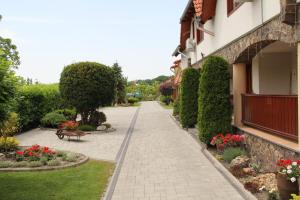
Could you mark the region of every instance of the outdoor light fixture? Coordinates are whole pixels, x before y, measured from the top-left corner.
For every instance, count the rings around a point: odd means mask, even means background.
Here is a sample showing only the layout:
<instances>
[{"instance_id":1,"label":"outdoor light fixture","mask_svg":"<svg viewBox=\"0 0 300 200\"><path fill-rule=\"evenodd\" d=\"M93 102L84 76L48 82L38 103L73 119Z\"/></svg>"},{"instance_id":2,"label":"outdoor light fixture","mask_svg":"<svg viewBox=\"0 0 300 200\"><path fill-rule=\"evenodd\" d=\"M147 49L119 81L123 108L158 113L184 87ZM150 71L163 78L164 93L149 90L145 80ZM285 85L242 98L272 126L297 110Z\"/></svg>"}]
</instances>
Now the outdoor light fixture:
<instances>
[{"instance_id":1,"label":"outdoor light fixture","mask_svg":"<svg viewBox=\"0 0 300 200\"><path fill-rule=\"evenodd\" d=\"M175 57L176 57L180 54L186 58L187 58L189 57L180 51L181 46L179 45L178 45L173 54L171 55Z\"/></svg>"}]
</instances>

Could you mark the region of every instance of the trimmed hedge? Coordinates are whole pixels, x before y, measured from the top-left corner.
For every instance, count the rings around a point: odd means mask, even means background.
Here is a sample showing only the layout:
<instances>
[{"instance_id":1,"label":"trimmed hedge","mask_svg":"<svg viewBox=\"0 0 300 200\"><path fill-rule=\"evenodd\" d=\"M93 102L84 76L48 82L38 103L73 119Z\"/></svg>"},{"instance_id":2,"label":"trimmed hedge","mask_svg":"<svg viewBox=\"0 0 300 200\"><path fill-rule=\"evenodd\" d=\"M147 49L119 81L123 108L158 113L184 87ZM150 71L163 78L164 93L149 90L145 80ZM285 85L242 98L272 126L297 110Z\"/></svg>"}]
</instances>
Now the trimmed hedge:
<instances>
[{"instance_id":1,"label":"trimmed hedge","mask_svg":"<svg viewBox=\"0 0 300 200\"><path fill-rule=\"evenodd\" d=\"M19 88L17 102L17 106L16 110L20 117L20 125L22 132L36 127L40 124L40 120L48 113L56 109L60 108L63 104L58 88L58 84L37 84L33 85L29 85L23 86Z\"/></svg>"},{"instance_id":2,"label":"trimmed hedge","mask_svg":"<svg viewBox=\"0 0 300 200\"><path fill-rule=\"evenodd\" d=\"M230 80L229 65L227 61L220 57L212 56L207 58L202 68L199 89L199 98L198 102L199 106L198 120L199 136L201 141L207 144L209 144L213 136L219 133L225 133L232 130L231 129L232 110L230 102Z\"/></svg>"},{"instance_id":3,"label":"trimmed hedge","mask_svg":"<svg viewBox=\"0 0 300 200\"><path fill-rule=\"evenodd\" d=\"M173 116L178 116L180 111L180 100L179 102L180 98L178 96L174 102L173 109Z\"/></svg>"},{"instance_id":4,"label":"trimmed hedge","mask_svg":"<svg viewBox=\"0 0 300 200\"><path fill-rule=\"evenodd\" d=\"M181 86L180 101L180 120L183 127L186 128L194 127L197 122L198 99L198 95L199 79L200 75L199 70L192 68L188 68L183 71Z\"/></svg>"}]
</instances>

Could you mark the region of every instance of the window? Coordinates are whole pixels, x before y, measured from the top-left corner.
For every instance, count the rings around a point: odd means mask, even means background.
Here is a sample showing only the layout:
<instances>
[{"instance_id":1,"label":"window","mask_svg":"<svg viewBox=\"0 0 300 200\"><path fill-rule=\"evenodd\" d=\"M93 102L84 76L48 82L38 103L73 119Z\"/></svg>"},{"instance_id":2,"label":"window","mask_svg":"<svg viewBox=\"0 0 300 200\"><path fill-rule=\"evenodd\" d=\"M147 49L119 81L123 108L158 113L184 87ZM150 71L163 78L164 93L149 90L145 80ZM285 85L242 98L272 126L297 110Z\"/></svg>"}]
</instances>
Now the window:
<instances>
[{"instance_id":1,"label":"window","mask_svg":"<svg viewBox=\"0 0 300 200\"><path fill-rule=\"evenodd\" d=\"M232 14L236 9L240 7L243 3L239 2L238 2L235 0L227 0L227 14L228 16Z\"/></svg>"},{"instance_id":2,"label":"window","mask_svg":"<svg viewBox=\"0 0 300 200\"><path fill-rule=\"evenodd\" d=\"M203 41L204 37L204 32L198 29L197 30L197 44L201 43ZM203 27L203 25L201 24L202 29Z\"/></svg>"}]
</instances>

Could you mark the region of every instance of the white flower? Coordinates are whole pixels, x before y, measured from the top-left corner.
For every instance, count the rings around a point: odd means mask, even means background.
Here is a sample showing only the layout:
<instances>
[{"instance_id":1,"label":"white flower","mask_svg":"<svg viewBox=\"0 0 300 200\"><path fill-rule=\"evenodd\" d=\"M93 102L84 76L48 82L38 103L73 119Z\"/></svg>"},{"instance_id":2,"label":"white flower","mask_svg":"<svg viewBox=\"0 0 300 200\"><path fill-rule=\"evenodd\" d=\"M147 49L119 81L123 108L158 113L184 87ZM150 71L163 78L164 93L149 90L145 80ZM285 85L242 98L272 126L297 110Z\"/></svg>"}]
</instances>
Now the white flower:
<instances>
[{"instance_id":1,"label":"white flower","mask_svg":"<svg viewBox=\"0 0 300 200\"><path fill-rule=\"evenodd\" d=\"M292 167L290 164L288 167L287 165L287 168L288 170L293 168Z\"/></svg>"},{"instance_id":2,"label":"white flower","mask_svg":"<svg viewBox=\"0 0 300 200\"><path fill-rule=\"evenodd\" d=\"M283 169L282 172L285 173L286 173L286 169Z\"/></svg>"},{"instance_id":3,"label":"white flower","mask_svg":"<svg viewBox=\"0 0 300 200\"><path fill-rule=\"evenodd\" d=\"M273 188L268 192L271 193L275 192L275 189Z\"/></svg>"},{"instance_id":4,"label":"white flower","mask_svg":"<svg viewBox=\"0 0 300 200\"><path fill-rule=\"evenodd\" d=\"M263 186L260 188L259 187L259 191L262 191L267 187Z\"/></svg>"},{"instance_id":5,"label":"white flower","mask_svg":"<svg viewBox=\"0 0 300 200\"><path fill-rule=\"evenodd\" d=\"M295 176L294 178L293 176L290 180L292 181L290 182L295 182L296 180Z\"/></svg>"},{"instance_id":6,"label":"white flower","mask_svg":"<svg viewBox=\"0 0 300 200\"><path fill-rule=\"evenodd\" d=\"M292 172L293 171L289 169L288 171L287 169L287 174L291 174Z\"/></svg>"},{"instance_id":7,"label":"white flower","mask_svg":"<svg viewBox=\"0 0 300 200\"><path fill-rule=\"evenodd\" d=\"M297 162L293 162L292 165L293 166L297 166Z\"/></svg>"}]
</instances>

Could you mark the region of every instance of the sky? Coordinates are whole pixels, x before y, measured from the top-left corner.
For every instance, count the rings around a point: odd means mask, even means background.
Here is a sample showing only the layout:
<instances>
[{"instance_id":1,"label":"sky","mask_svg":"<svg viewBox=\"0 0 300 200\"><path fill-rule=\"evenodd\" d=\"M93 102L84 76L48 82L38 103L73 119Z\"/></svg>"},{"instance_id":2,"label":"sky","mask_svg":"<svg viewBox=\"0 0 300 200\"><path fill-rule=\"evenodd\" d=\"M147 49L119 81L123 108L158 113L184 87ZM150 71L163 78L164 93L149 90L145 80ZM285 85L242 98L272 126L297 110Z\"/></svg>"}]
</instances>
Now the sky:
<instances>
[{"instance_id":1,"label":"sky","mask_svg":"<svg viewBox=\"0 0 300 200\"><path fill-rule=\"evenodd\" d=\"M26 78L28 77L43 83L53 83L59 81L60 74L65 66L72 63L82 61L94 61L110 66L117 61L122 68L125 76L130 80L153 78L159 75L171 75L170 67L175 59L171 55L179 43L180 29L179 20L188 0L63 0L0 0L1 5L0 12L3 18L0 24L0 36L12 38L13 43L17 45L21 60L17 74Z\"/></svg>"}]
</instances>

